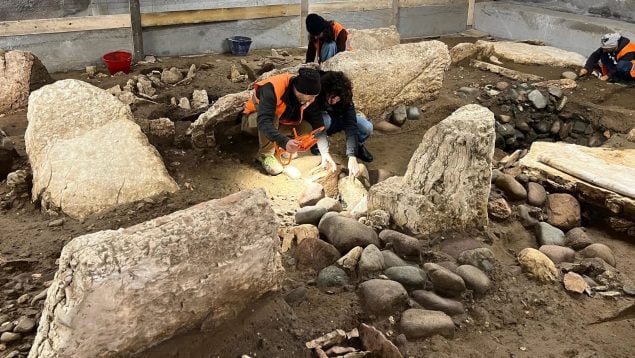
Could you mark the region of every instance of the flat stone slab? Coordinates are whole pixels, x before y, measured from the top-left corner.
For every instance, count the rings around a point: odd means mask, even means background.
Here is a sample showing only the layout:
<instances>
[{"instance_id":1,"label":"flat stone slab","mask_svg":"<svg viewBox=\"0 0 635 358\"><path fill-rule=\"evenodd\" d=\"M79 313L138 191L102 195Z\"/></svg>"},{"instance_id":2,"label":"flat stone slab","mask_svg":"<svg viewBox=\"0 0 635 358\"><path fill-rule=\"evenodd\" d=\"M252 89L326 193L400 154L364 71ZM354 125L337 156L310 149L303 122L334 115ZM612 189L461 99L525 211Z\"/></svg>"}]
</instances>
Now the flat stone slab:
<instances>
[{"instance_id":1,"label":"flat stone slab","mask_svg":"<svg viewBox=\"0 0 635 358\"><path fill-rule=\"evenodd\" d=\"M607 208L616 214L624 214L629 217L635 218L635 149L599 147L601 148L593 148L564 143L534 142L526 156L520 160L520 164L531 178L542 178L547 179L562 187L565 191L581 193L580 197L585 201L597 204Z\"/></svg>"}]
</instances>

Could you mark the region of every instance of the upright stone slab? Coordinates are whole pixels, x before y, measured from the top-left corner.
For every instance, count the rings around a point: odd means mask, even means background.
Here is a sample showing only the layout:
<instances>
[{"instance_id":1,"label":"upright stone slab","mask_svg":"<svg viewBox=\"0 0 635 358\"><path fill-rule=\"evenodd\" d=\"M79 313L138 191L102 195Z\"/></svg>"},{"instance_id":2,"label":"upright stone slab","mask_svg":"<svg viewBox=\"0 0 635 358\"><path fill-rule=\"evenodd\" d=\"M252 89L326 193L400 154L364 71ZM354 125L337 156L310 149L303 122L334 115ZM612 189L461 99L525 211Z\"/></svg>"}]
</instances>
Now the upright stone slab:
<instances>
[{"instance_id":1,"label":"upright stone slab","mask_svg":"<svg viewBox=\"0 0 635 358\"><path fill-rule=\"evenodd\" d=\"M421 144L414 154L403 177L392 177L370 188L369 196L369 211L381 209L389 213L393 222L400 227L415 234L428 234L451 229L459 229L474 226L483 226L488 223L487 208L488 196L490 191L491 169L495 138L494 125L494 114L486 108L472 104L460 108L447 118L426 132Z\"/></svg>"},{"instance_id":2,"label":"upright stone slab","mask_svg":"<svg viewBox=\"0 0 635 358\"><path fill-rule=\"evenodd\" d=\"M78 237L66 245L62 251L58 271L48 292L38 330L29 358L130 356L178 333L201 325L209 330L232 318L264 293L279 287L284 274L278 251L280 243L277 234L278 221L263 189L253 189L240 192L221 199L204 202L184 210L124 229L103 231Z\"/></svg>"},{"instance_id":3,"label":"upright stone slab","mask_svg":"<svg viewBox=\"0 0 635 358\"><path fill-rule=\"evenodd\" d=\"M379 50L356 50L341 53L322 64L322 70L329 71L342 71L349 77L353 85L354 99L357 109L365 114L374 122L388 119L393 110L401 105L410 105L423 103L435 99L438 95L443 82L444 72L450 64L449 50L445 44L439 41L426 41L416 43L402 44Z\"/></svg>"},{"instance_id":4,"label":"upright stone slab","mask_svg":"<svg viewBox=\"0 0 635 358\"><path fill-rule=\"evenodd\" d=\"M82 81L74 80L62 80L32 93L29 99L28 124L25 134L26 149L33 172L32 200L41 202L43 210L60 210L73 218L82 218L94 213L165 192L174 192L179 188L168 173L159 154L133 120L130 108L105 91Z\"/></svg>"},{"instance_id":5,"label":"upright stone slab","mask_svg":"<svg viewBox=\"0 0 635 358\"><path fill-rule=\"evenodd\" d=\"M35 90L52 81L47 70L37 57L30 52L20 51L9 51L5 52L0 49L0 114L25 108L27 105L30 92Z\"/></svg>"},{"instance_id":6,"label":"upright stone slab","mask_svg":"<svg viewBox=\"0 0 635 358\"><path fill-rule=\"evenodd\" d=\"M235 119L244 108L253 90L246 90L238 93L229 94L220 98L190 126L189 132L191 133L192 142L194 146L202 148L207 147L213 147L217 144L214 134L214 127L219 123Z\"/></svg>"}]
</instances>

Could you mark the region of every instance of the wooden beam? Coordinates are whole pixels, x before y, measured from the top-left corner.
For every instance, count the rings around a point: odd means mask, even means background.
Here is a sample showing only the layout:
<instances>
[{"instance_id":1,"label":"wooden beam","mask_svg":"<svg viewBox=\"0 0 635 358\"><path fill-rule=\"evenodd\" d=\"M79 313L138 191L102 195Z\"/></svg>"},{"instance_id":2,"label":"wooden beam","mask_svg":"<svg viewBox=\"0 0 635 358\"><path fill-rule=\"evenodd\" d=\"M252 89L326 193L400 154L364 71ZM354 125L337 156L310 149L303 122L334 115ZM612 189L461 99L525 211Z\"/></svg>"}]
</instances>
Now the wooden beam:
<instances>
[{"instance_id":1,"label":"wooden beam","mask_svg":"<svg viewBox=\"0 0 635 358\"><path fill-rule=\"evenodd\" d=\"M468 0L468 10L467 25L469 26L473 26L474 24L474 16L475 4L475 0Z\"/></svg>"},{"instance_id":2,"label":"wooden beam","mask_svg":"<svg viewBox=\"0 0 635 358\"><path fill-rule=\"evenodd\" d=\"M142 31L141 19L140 4L139 0L129 0L129 5L131 21L132 35L133 40L134 60L136 62L143 60L144 56L143 38Z\"/></svg>"},{"instance_id":3,"label":"wooden beam","mask_svg":"<svg viewBox=\"0 0 635 358\"><path fill-rule=\"evenodd\" d=\"M400 0L392 0L392 23L397 29L398 32L399 30L399 16Z\"/></svg>"},{"instance_id":4,"label":"wooden beam","mask_svg":"<svg viewBox=\"0 0 635 358\"><path fill-rule=\"evenodd\" d=\"M300 4L288 4L286 5L276 5L245 7L227 8L200 10L176 11L157 13L145 13L141 15L141 22L143 27L148 27L178 25L217 22L279 17L296 16L300 15Z\"/></svg>"},{"instance_id":5,"label":"wooden beam","mask_svg":"<svg viewBox=\"0 0 635 358\"><path fill-rule=\"evenodd\" d=\"M470 63L471 66L481 70L488 71L492 72L511 79L524 82L530 82L541 81L545 78L536 75L524 73L496 65L473 59Z\"/></svg>"},{"instance_id":6,"label":"wooden beam","mask_svg":"<svg viewBox=\"0 0 635 358\"><path fill-rule=\"evenodd\" d=\"M100 30L108 29L127 28L131 27L130 17L127 13L120 15L114 15L94 16L47 19L27 20L0 22L0 37L52 33L62 33L79 31Z\"/></svg>"},{"instance_id":7,"label":"wooden beam","mask_svg":"<svg viewBox=\"0 0 635 358\"><path fill-rule=\"evenodd\" d=\"M347 12L378 10L393 9L393 0L367 0L362 2L340 1L341 2L321 3L309 4L309 13L324 13Z\"/></svg>"},{"instance_id":8,"label":"wooden beam","mask_svg":"<svg viewBox=\"0 0 635 358\"><path fill-rule=\"evenodd\" d=\"M306 18L309 13L309 0L301 0L300 23L301 23L300 30L300 45L303 46L307 46L308 44L308 32L306 28Z\"/></svg>"}]
</instances>

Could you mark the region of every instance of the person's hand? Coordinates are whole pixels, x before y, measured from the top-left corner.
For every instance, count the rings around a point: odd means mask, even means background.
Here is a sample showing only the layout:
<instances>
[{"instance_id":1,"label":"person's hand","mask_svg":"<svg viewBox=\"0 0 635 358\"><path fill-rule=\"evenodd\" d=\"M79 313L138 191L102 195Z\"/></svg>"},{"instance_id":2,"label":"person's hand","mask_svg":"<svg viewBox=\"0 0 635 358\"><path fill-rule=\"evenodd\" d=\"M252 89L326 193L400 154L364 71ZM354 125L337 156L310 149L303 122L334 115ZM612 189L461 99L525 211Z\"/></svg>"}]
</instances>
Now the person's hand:
<instances>
[{"instance_id":1,"label":"person's hand","mask_svg":"<svg viewBox=\"0 0 635 358\"><path fill-rule=\"evenodd\" d=\"M588 74L588 70L586 68L582 68L579 72L579 76L582 77Z\"/></svg>"},{"instance_id":2,"label":"person's hand","mask_svg":"<svg viewBox=\"0 0 635 358\"><path fill-rule=\"evenodd\" d=\"M349 176L353 177L357 177L359 173L360 168L356 158L354 156L350 156L348 159L348 166Z\"/></svg>"},{"instance_id":3,"label":"person's hand","mask_svg":"<svg viewBox=\"0 0 635 358\"><path fill-rule=\"evenodd\" d=\"M322 154L321 162L321 166L328 171L335 172L336 166L336 164L328 152L327 154Z\"/></svg>"},{"instance_id":4,"label":"person's hand","mask_svg":"<svg viewBox=\"0 0 635 358\"><path fill-rule=\"evenodd\" d=\"M600 80L605 81L606 81L610 78L606 75L604 75L600 77Z\"/></svg>"},{"instance_id":5,"label":"person's hand","mask_svg":"<svg viewBox=\"0 0 635 358\"><path fill-rule=\"evenodd\" d=\"M300 143L297 141L292 139L288 141L286 145L285 150L290 153L294 153L298 152L300 148Z\"/></svg>"}]
</instances>

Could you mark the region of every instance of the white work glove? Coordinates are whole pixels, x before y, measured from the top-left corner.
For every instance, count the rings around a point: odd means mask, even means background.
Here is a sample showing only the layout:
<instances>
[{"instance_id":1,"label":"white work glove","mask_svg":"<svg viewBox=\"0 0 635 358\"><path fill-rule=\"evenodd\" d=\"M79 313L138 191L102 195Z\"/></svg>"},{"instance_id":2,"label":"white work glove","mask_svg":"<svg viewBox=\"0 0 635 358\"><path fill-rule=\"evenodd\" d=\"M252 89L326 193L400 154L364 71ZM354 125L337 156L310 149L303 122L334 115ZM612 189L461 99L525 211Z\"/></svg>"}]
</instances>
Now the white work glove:
<instances>
[{"instance_id":1,"label":"white work glove","mask_svg":"<svg viewBox=\"0 0 635 358\"><path fill-rule=\"evenodd\" d=\"M588 70L586 68L582 68L579 72L579 76L582 77L588 74Z\"/></svg>"},{"instance_id":2,"label":"white work glove","mask_svg":"<svg viewBox=\"0 0 635 358\"><path fill-rule=\"evenodd\" d=\"M357 177L358 173L359 175L359 169L360 171L359 165L356 159L356 157L352 156L351 155L348 159L348 166L349 176L353 177Z\"/></svg>"},{"instance_id":3,"label":"white work glove","mask_svg":"<svg viewBox=\"0 0 635 358\"><path fill-rule=\"evenodd\" d=\"M325 153L321 155L321 167L328 171L335 172L336 166L336 164L332 158L329 153Z\"/></svg>"}]
</instances>

